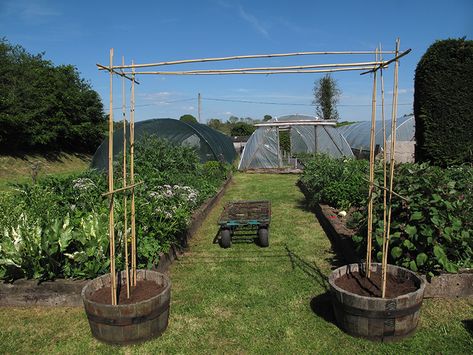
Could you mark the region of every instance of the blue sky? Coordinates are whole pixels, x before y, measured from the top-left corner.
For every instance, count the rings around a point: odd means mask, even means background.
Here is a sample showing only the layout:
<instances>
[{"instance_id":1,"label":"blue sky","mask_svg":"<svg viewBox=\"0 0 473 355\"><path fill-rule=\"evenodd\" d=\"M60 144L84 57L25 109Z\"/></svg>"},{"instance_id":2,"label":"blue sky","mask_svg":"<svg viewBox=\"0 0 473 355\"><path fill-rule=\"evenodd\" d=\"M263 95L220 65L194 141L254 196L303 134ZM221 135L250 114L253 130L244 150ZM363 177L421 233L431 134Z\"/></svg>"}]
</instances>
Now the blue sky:
<instances>
[{"instance_id":1,"label":"blue sky","mask_svg":"<svg viewBox=\"0 0 473 355\"><path fill-rule=\"evenodd\" d=\"M20 44L33 53L46 52L45 57L56 64L73 64L100 95L108 108L108 74L97 70L95 63L108 64L109 48L114 47L116 65L124 55L127 63L134 59L136 63L233 55L293 52L301 51L373 50L379 42L384 49L393 49L396 37L400 37L402 49L412 48L412 52L401 61L399 84L399 114L412 113L413 83L416 64L434 40L467 36L467 40L473 38L473 0L395 1L244 1L216 0L184 1L107 1L0 0L0 34L15 44ZM197 114L197 93L202 95L202 118L204 122L211 118L226 119L230 116L261 118L266 114L277 116L294 113L313 114L312 89L320 74L266 76L252 75L233 76L142 77L136 92L137 120L158 117L176 118L185 113ZM342 92L339 108L341 120L368 120L370 116L372 78L352 72L333 74ZM367 56L347 57L324 56L264 59L171 67L165 69L194 69L315 64L372 60ZM385 83L388 102L392 91L393 66L385 74ZM116 79L115 107L120 107L121 80ZM236 100L279 103L274 105L209 100L212 99ZM122 117L117 109L115 117Z\"/></svg>"}]
</instances>

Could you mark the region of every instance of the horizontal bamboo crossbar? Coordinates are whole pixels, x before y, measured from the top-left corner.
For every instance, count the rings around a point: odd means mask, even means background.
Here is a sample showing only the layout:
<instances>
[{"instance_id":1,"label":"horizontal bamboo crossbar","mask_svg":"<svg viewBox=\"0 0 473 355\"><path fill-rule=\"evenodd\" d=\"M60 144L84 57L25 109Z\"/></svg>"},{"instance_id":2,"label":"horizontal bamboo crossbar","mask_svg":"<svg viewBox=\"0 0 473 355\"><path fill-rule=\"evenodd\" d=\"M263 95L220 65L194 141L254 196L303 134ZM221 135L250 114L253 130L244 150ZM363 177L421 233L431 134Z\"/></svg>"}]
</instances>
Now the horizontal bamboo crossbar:
<instances>
[{"instance_id":1,"label":"horizontal bamboo crossbar","mask_svg":"<svg viewBox=\"0 0 473 355\"><path fill-rule=\"evenodd\" d=\"M313 51L311 52L294 52L288 53L268 54L246 55L242 55L223 57L192 59L184 60L168 61L152 63L140 64L125 65L113 66L112 68L118 69L151 67L168 65L172 65L190 63L210 62L219 61L224 61L242 59L270 58L279 57L301 56L314 55L366 55L375 54L377 51ZM383 51L382 54L394 54L396 51ZM102 66L101 70L109 70L108 68Z\"/></svg>"},{"instance_id":2,"label":"horizontal bamboo crossbar","mask_svg":"<svg viewBox=\"0 0 473 355\"><path fill-rule=\"evenodd\" d=\"M117 189L102 194L102 196L106 196L110 195L127 190L132 189L137 186L143 183L144 182L140 182L130 185Z\"/></svg>"},{"instance_id":3,"label":"horizontal bamboo crossbar","mask_svg":"<svg viewBox=\"0 0 473 355\"><path fill-rule=\"evenodd\" d=\"M334 69L294 70L266 70L252 71L238 70L234 71L216 70L210 70L202 72L196 71L159 71L137 72L133 73L136 75L224 75L247 74L261 75L282 74L293 74L316 73L324 73L346 71L369 70L373 69L373 66L362 66L360 67L334 68ZM127 71L126 74L130 74Z\"/></svg>"},{"instance_id":4,"label":"horizontal bamboo crossbar","mask_svg":"<svg viewBox=\"0 0 473 355\"><path fill-rule=\"evenodd\" d=\"M294 66L270 67L254 67L242 68L220 69L213 69L191 70L185 72L192 73L205 73L217 71L220 72L230 72L253 71L276 71L281 70L304 69L343 67L371 66L371 65L375 66L384 64L384 62L378 61L373 61L369 62L347 63L321 64L302 65ZM132 73L130 72L123 72L126 73Z\"/></svg>"}]
</instances>

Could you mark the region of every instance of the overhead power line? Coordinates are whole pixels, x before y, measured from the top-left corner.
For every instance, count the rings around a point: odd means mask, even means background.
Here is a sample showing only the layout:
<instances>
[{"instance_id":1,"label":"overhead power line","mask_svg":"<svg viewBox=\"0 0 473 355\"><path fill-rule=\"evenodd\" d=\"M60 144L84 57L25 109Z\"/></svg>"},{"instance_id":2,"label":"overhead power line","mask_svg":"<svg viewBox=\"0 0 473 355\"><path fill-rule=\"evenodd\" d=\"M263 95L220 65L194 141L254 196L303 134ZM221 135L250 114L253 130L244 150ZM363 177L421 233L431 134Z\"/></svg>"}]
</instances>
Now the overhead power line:
<instances>
[{"instance_id":1,"label":"overhead power line","mask_svg":"<svg viewBox=\"0 0 473 355\"><path fill-rule=\"evenodd\" d=\"M189 98L187 99L183 99L167 101L163 101L155 102L156 103L145 104L135 105L135 108L138 107L155 106L163 104L168 104L182 102L193 101L197 99L193 98ZM122 108L122 106L118 107L114 107L113 110L123 109ZM129 108L129 106L126 106L126 108ZM107 112L110 110L106 110Z\"/></svg>"},{"instance_id":2,"label":"overhead power line","mask_svg":"<svg viewBox=\"0 0 473 355\"><path fill-rule=\"evenodd\" d=\"M214 101L231 102L241 103L258 104L274 105L293 106L314 106L313 104L301 103L293 103L275 102L257 101L245 100L229 99L215 98L211 98L201 97L202 100ZM361 106L371 106L371 104L338 104L337 106L349 107L354 106L352 107ZM410 103L400 103L397 105L413 105ZM381 107L381 104L377 105Z\"/></svg>"},{"instance_id":3,"label":"overhead power line","mask_svg":"<svg viewBox=\"0 0 473 355\"><path fill-rule=\"evenodd\" d=\"M242 103L249 104L274 105L281 106L303 106L310 107L314 106L313 104L303 103L276 102L263 101L243 100L234 99L214 98L205 97L201 96L201 100L211 101L226 102ZM135 105L135 107L139 107L156 106L164 104L169 104L183 102L196 101L196 98L188 98L186 99L182 99L166 101L161 101L154 103ZM372 104L339 104L336 106L343 107L368 107ZM398 103L398 106L408 106L412 105L412 103ZM122 109L121 105L120 107L114 107L113 110L117 110ZM376 105L381 107L381 104Z\"/></svg>"}]
</instances>

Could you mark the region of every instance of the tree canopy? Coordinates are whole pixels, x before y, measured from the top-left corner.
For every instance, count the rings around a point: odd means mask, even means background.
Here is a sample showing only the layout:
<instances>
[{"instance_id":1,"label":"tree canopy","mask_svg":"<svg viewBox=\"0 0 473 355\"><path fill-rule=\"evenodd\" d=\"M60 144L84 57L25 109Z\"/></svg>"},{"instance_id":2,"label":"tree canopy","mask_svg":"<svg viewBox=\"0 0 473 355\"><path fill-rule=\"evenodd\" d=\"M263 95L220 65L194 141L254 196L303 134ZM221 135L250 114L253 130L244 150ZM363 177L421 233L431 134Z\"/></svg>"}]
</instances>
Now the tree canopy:
<instances>
[{"instance_id":1,"label":"tree canopy","mask_svg":"<svg viewBox=\"0 0 473 355\"><path fill-rule=\"evenodd\" d=\"M337 87L337 82L328 74L316 81L315 81L313 90L314 96L313 104L314 104L316 108L316 116L325 120L332 119L338 120L339 116L336 105L337 105L339 98L341 94L341 90Z\"/></svg>"},{"instance_id":2,"label":"tree canopy","mask_svg":"<svg viewBox=\"0 0 473 355\"><path fill-rule=\"evenodd\" d=\"M248 123L244 122L236 122L231 129L231 135L234 136L249 136L255 131L255 127L252 125Z\"/></svg>"},{"instance_id":3,"label":"tree canopy","mask_svg":"<svg viewBox=\"0 0 473 355\"><path fill-rule=\"evenodd\" d=\"M185 114L180 117L180 121L188 123L198 123L197 119L192 115L190 114Z\"/></svg>"},{"instance_id":4,"label":"tree canopy","mask_svg":"<svg viewBox=\"0 0 473 355\"><path fill-rule=\"evenodd\" d=\"M93 152L102 141L106 126L106 118L99 95L91 87L89 83L80 77L76 68L71 65L64 65L54 66L50 61L43 59L44 53L34 55L29 53L21 45L13 45L4 38L0 40L0 152L9 153L24 151L57 151L64 150L82 152Z\"/></svg>"}]
</instances>

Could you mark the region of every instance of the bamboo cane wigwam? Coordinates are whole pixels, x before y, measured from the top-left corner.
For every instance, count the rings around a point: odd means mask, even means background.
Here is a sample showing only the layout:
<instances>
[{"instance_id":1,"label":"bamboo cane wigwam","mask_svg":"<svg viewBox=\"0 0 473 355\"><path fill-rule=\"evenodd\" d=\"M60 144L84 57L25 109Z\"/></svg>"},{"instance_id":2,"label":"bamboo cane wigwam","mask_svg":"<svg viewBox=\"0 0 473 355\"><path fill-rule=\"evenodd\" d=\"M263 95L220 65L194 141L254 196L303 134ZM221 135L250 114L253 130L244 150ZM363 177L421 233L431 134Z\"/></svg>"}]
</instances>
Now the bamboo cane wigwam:
<instances>
[{"instance_id":1,"label":"bamboo cane wigwam","mask_svg":"<svg viewBox=\"0 0 473 355\"><path fill-rule=\"evenodd\" d=\"M400 43L397 39L395 51L382 51L380 47L373 51L347 51L301 52L270 54L248 55L169 61L150 63L125 65L123 59L121 65L113 66L113 49L110 50L110 63L108 67L97 63L98 70L107 70L110 74L109 150L109 164L108 191L105 195L109 196L110 279L111 283L111 297L113 306L117 304L115 257L114 212L113 213L114 194L126 190L131 190L131 246L130 251L131 271L130 275L128 269L127 214L125 206L125 227L124 233L125 263L127 278L127 295L131 286L136 286L136 233L135 188L136 184L134 178L134 133L135 91L136 75L239 75L250 74L254 75L327 73L343 71L355 71L366 70L360 74L374 73L372 107L372 122L376 121L376 72L381 69L382 114L384 123L384 87L382 72L391 63L395 62L392 122L391 159L389 189L386 185L386 167L384 171L385 181L383 187L384 193L389 192L389 209L385 218L385 231L383 235L383 270L386 270L389 239L389 231L391 215L391 201L393 194L394 158L395 138L396 134L395 117L397 110L398 71L399 59L409 53L411 49L401 52L399 47ZM177 71L150 71L136 72L137 68L153 67L194 63L198 63L247 59L285 57L319 55L368 55L376 54L375 61L363 62L320 64L274 67L258 67ZM113 80L114 74L126 79L131 81L130 116L130 183L127 183L126 167L127 163L126 152L123 161L123 188L114 189L113 170ZM367 270L371 270L371 257L372 219L373 202L372 194L375 187L374 180L374 122L372 128L372 138L370 142L370 175L369 182L370 188L369 207L369 241L367 251ZM125 104L123 103L124 138L126 136L126 123ZM381 54L394 54L393 58L383 61ZM383 297L386 286L385 272L383 272ZM383 129L384 151L386 147L385 128L383 123ZM126 207L127 203L126 195L123 199ZM131 72L125 72L124 69L131 69ZM124 140L124 153L127 146ZM384 165L387 158L384 154ZM386 202L383 207L386 211ZM123 90L123 101L125 95Z\"/></svg>"}]
</instances>

